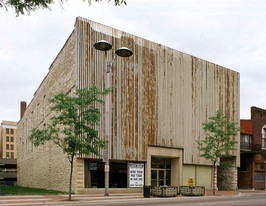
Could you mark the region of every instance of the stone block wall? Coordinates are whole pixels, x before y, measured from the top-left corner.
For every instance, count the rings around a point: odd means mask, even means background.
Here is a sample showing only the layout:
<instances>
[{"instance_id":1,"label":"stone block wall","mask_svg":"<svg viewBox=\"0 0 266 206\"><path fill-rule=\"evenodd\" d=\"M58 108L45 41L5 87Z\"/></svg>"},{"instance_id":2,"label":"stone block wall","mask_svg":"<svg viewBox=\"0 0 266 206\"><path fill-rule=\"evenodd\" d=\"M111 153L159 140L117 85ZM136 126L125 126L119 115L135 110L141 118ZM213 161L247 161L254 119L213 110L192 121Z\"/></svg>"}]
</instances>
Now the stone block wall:
<instances>
[{"instance_id":1,"label":"stone block wall","mask_svg":"<svg viewBox=\"0 0 266 206\"><path fill-rule=\"evenodd\" d=\"M35 93L34 97L24 113L24 115L18 124L18 157L17 161L18 171L18 185L30 187L50 189L64 191L68 191L70 168L70 164L67 158L67 155L63 153L61 148L51 142L47 142L47 143L36 148L28 139L32 128L38 128L42 129L49 122L53 112L50 111L51 105L48 100L54 95L62 91L71 95L75 91L76 71L76 35L74 31L66 42L64 46L50 67L48 73ZM75 172L74 170L73 183L73 191L75 188Z\"/></svg>"},{"instance_id":2,"label":"stone block wall","mask_svg":"<svg viewBox=\"0 0 266 206\"><path fill-rule=\"evenodd\" d=\"M238 189L237 182L238 178L238 171L237 167L231 167L219 166L217 170L217 184L218 190L226 190L224 191L232 190L234 191ZM232 161L235 166L235 157L231 157L233 158L221 158L220 162L225 161Z\"/></svg>"}]
</instances>

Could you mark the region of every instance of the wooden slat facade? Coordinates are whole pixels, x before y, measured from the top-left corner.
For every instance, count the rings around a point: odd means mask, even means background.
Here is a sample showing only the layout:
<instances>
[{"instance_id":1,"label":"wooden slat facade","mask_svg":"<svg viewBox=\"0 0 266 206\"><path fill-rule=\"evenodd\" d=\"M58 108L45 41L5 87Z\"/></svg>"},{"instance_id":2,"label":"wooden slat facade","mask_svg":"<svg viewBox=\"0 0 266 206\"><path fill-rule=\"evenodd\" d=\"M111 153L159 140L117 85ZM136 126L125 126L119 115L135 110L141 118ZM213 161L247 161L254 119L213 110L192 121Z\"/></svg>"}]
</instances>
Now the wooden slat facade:
<instances>
[{"instance_id":1,"label":"wooden slat facade","mask_svg":"<svg viewBox=\"0 0 266 206\"><path fill-rule=\"evenodd\" d=\"M122 46L126 46L134 52L133 56L126 58L117 57L113 65L111 73L111 84L113 88L111 96L112 100L110 108L111 114L110 122L111 128L109 144L109 155L111 159L126 160L146 161L148 147L149 145L184 149L184 164L210 164L200 157L196 141L205 137L202 128L202 123L207 121L208 117L214 116L217 110L221 109L235 121L239 122L240 108L240 80L239 73L164 46L112 28L78 17L76 22L77 54L77 63L76 67L77 81L77 88L89 87L93 84L105 89L106 75L106 61L114 59L114 51ZM113 50L107 52L107 56L93 47L94 43L103 39L113 44ZM100 137L105 138L105 113L104 105L101 109L102 113L102 120L99 126ZM235 154L239 163L239 149Z\"/></svg>"}]
</instances>

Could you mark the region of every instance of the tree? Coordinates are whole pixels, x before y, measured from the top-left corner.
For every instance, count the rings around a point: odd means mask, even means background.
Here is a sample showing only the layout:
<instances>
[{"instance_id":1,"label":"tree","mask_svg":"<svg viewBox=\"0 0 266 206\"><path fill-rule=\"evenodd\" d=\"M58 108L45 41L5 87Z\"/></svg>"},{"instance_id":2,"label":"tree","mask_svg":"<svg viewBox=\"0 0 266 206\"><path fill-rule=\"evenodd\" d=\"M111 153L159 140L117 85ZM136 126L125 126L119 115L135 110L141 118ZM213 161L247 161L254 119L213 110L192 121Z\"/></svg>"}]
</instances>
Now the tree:
<instances>
[{"instance_id":1,"label":"tree","mask_svg":"<svg viewBox=\"0 0 266 206\"><path fill-rule=\"evenodd\" d=\"M197 141L198 145L198 149L203 153L199 156L211 161L213 168L213 175L212 179L213 183L213 195L215 195L215 188L214 184L215 176L216 171L215 168L221 157L232 157L232 151L237 150L237 145L238 141L234 140L236 136L241 129L238 127L236 122L229 122L230 117L224 115L222 111L220 110L216 112L216 116L210 117L209 118L210 121L202 124L206 135L205 140ZM233 167L233 163L229 161L227 162L220 162L220 165L228 167Z\"/></svg>"},{"instance_id":2,"label":"tree","mask_svg":"<svg viewBox=\"0 0 266 206\"><path fill-rule=\"evenodd\" d=\"M8 9L8 7L14 8L17 16L25 14L26 11L28 14L32 11L34 11L41 8L45 8L46 9L50 7L48 6L54 3L54 1L52 0L0 0L0 7L5 7L7 11ZM115 6L119 6L123 4L126 5L126 0L114 0L114 4ZM68 1L66 0L58 0L58 1L61 5ZM92 0L87 0L90 6ZM95 2L99 2L103 0L95 0ZM112 0L108 0L109 3ZM85 1L87 1L86 0L82 0Z\"/></svg>"},{"instance_id":3,"label":"tree","mask_svg":"<svg viewBox=\"0 0 266 206\"><path fill-rule=\"evenodd\" d=\"M98 135L98 131L94 127L99 123L101 115L100 110L97 108L98 104L103 104L104 102L100 97L109 93L110 89L101 91L95 86L93 86L89 89L76 89L76 94L72 97L60 92L48 101L54 104L50 109L55 112L50 119L50 124L45 125L43 129L33 128L29 137L29 138L34 145L38 146L48 141L51 141L60 147L67 156L70 164L69 191L69 200L71 200L71 196L72 178L74 157L80 154L94 154L99 156L99 149L105 147L106 141L101 139Z\"/></svg>"}]
</instances>

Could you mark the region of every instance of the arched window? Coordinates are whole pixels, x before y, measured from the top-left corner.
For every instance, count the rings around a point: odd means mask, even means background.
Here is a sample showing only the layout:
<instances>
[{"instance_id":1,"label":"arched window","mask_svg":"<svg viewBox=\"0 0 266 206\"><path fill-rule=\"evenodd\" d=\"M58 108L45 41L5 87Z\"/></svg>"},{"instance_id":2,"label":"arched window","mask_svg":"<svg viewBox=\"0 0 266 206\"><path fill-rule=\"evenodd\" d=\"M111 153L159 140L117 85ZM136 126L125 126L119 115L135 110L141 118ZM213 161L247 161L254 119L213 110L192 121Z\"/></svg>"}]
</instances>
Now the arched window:
<instances>
[{"instance_id":1,"label":"arched window","mask_svg":"<svg viewBox=\"0 0 266 206\"><path fill-rule=\"evenodd\" d=\"M262 131L262 148L265 148L266 150L266 126L265 124L262 128L261 133Z\"/></svg>"}]
</instances>

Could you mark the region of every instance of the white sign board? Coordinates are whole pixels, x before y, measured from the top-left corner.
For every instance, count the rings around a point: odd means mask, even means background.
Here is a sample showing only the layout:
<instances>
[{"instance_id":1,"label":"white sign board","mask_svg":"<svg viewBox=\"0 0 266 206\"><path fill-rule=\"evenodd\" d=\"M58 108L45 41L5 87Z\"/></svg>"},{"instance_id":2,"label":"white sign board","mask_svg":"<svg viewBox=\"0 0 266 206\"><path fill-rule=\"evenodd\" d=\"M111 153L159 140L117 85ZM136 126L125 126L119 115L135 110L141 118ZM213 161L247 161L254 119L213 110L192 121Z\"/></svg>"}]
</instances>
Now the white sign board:
<instances>
[{"instance_id":1,"label":"white sign board","mask_svg":"<svg viewBox=\"0 0 266 206\"><path fill-rule=\"evenodd\" d=\"M144 164L142 163L129 163L129 187L143 187L144 185Z\"/></svg>"},{"instance_id":2,"label":"white sign board","mask_svg":"<svg viewBox=\"0 0 266 206\"><path fill-rule=\"evenodd\" d=\"M97 170L97 163L89 163L89 170Z\"/></svg>"},{"instance_id":3,"label":"white sign board","mask_svg":"<svg viewBox=\"0 0 266 206\"><path fill-rule=\"evenodd\" d=\"M110 169L109 165L105 165L104 167L104 171L107 172L111 171L110 170Z\"/></svg>"}]
</instances>

